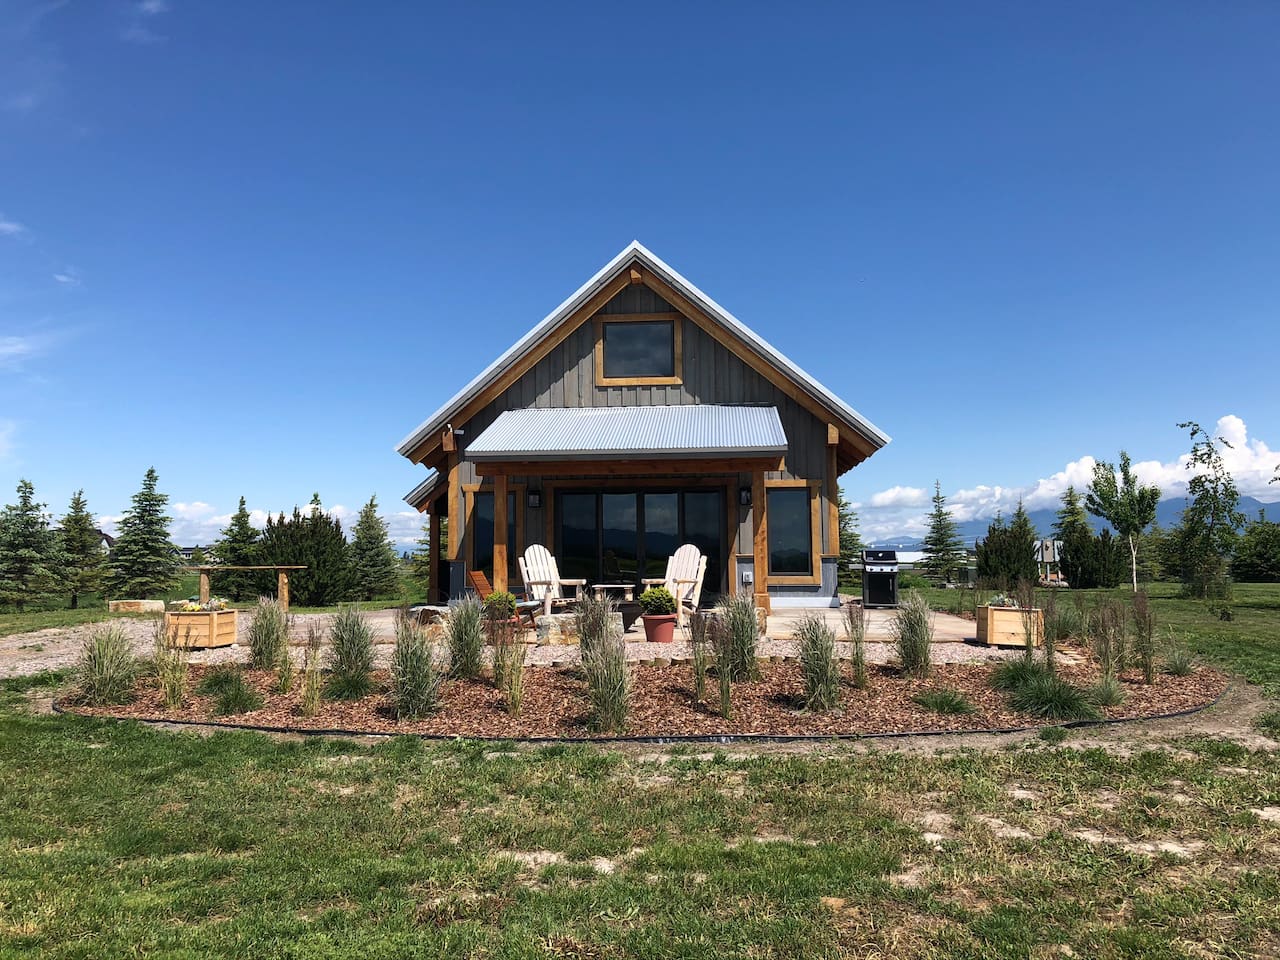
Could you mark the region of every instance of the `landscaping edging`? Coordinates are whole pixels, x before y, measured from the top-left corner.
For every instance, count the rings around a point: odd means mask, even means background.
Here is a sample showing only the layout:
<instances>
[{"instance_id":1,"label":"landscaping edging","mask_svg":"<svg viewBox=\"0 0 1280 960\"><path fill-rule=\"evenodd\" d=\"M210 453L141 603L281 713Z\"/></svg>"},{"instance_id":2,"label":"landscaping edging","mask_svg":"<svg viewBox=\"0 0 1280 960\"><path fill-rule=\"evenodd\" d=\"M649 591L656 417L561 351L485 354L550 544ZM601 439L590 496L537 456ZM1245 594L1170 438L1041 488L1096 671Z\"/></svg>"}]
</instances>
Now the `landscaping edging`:
<instances>
[{"instance_id":1,"label":"landscaping edging","mask_svg":"<svg viewBox=\"0 0 1280 960\"><path fill-rule=\"evenodd\" d=\"M879 732L860 734L715 734L711 735L539 737L460 735L406 732L396 733L340 728L307 728L279 725L256 725L228 723L214 720L165 719L159 720L86 714L64 707L58 698L52 701L51 708L55 714L158 726L210 727L218 730L311 736L389 738L407 736L430 742L471 741L485 743L506 743L548 745L561 744L706 744L831 742L947 736L1003 735L1032 732L1055 727L1066 729L1098 727L1163 720L1195 715L1219 704L1235 685L1229 681L1211 701L1192 708L1137 717L1107 718L1011 727L956 730L952 729Z\"/></svg>"}]
</instances>

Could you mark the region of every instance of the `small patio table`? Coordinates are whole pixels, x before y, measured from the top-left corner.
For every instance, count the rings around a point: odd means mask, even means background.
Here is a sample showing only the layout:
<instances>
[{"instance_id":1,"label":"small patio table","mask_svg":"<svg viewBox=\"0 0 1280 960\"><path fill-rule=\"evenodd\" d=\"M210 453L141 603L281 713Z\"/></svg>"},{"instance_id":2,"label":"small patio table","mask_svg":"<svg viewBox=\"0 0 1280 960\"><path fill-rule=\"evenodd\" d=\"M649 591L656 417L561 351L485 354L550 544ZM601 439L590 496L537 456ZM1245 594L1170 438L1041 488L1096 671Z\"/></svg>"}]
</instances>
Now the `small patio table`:
<instances>
[{"instance_id":1,"label":"small patio table","mask_svg":"<svg viewBox=\"0 0 1280 960\"><path fill-rule=\"evenodd\" d=\"M593 593L597 599L603 599L607 596L607 592L611 590L622 592L624 602L634 602L634 584L622 583L599 583L592 586Z\"/></svg>"}]
</instances>

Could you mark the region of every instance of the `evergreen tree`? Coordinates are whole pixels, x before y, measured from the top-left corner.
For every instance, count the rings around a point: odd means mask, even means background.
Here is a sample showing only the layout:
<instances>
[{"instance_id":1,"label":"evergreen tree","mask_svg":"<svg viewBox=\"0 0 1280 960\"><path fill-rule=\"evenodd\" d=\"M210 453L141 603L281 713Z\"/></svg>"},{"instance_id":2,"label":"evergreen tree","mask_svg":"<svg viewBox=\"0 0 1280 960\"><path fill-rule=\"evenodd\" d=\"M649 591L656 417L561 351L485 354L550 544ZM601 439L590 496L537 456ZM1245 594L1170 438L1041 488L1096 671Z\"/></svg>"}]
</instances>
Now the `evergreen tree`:
<instances>
[{"instance_id":1,"label":"evergreen tree","mask_svg":"<svg viewBox=\"0 0 1280 960\"><path fill-rule=\"evenodd\" d=\"M303 515L296 506L290 518L281 513L275 520L269 519L261 541L261 563L276 565L305 565L308 569L294 572L290 577L291 598L300 606L329 606L351 598L352 587L349 548L339 521L323 511L318 493L312 497L309 514Z\"/></svg>"},{"instance_id":2,"label":"evergreen tree","mask_svg":"<svg viewBox=\"0 0 1280 960\"><path fill-rule=\"evenodd\" d=\"M227 527L221 531L219 539L211 546L211 552L218 564L229 566L252 566L260 563L260 532L252 526L245 498L241 495L237 510L231 517ZM255 571L219 571L216 576L219 593L234 601L241 601L255 598L270 588Z\"/></svg>"},{"instance_id":3,"label":"evergreen tree","mask_svg":"<svg viewBox=\"0 0 1280 960\"><path fill-rule=\"evenodd\" d=\"M377 514L376 494L361 510L354 528L350 549L350 559L356 599L367 600L399 594L399 564L394 546L389 537L385 521Z\"/></svg>"},{"instance_id":4,"label":"evergreen tree","mask_svg":"<svg viewBox=\"0 0 1280 960\"><path fill-rule=\"evenodd\" d=\"M865 547L859 532L857 514L841 490L838 497L838 542L839 556L838 585L851 586L857 581L851 565L861 561L861 555Z\"/></svg>"},{"instance_id":5,"label":"evergreen tree","mask_svg":"<svg viewBox=\"0 0 1280 960\"><path fill-rule=\"evenodd\" d=\"M101 592L104 580L106 555L103 548L101 535L96 527L93 515L88 510L82 489L73 495L67 512L62 519L60 531L61 547L65 564L65 587L69 592L71 609L78 609L81 594Z\"/></svg>"},{"instance_id":6,"label":"evergreen tree","mask_svg":"<svg viewBox=\"0 0 1280 960\"><path fill-rule=\"evenodd\" d=\"M1114 537L1110 529L1106 529L1095 535L1085 529L1074 528L1069 531L1065 540L1061 541L1061 567L1063 575L1073 589L1115 588L1125 579L1127 563L1126 550L1123 542Z\"/></svg>"},{"instance_id":7,"label":"evergreen tree","mask_svg":"<svg viewBox=\"0 0 1280 960\"><path fill-rule=\"evenodd\" d=\"M132 499L132 505L120 523L120 534L110 555L109 591L117 597L149 598L161 594L175 585L179 578L180 555L170 539L168 529L171 518L164 513L169 497L156 491L158 478L154 467L147 469L141 489Z\"/></svg>"},{"instance_id":8,"label":"evergreen tree","mask_svg":"<svg viewBox=\"0 0 1280 960\"><path fill-rule=\"evenodd\" d=\"M1234 580L1241 582L1258 582L1273 583L1280 582L1280 524L1266 520L1264 511L1259 511L1258 518L1247 526L1239 541L1231 566L1231 573Z\"/></svg>"},{"instance_id":9,"label":"evergreen tree","mask_svg":"<svg viewBox=\"0 0 1280 960\"><path fill-rule=\"evenodd\" d=\"M948 582L952 580L955 570L965 562L965 553L956 522L946 507L946 500L940 489L940 481L935 481L935 493L932 499L933 507L930 516L929 529L923 542L924 566L932 575Z\"/></svg>"},{"instance_id":10,"label":"evergreen tree","mask_svg":"<svg viewBox=\"0 0 1280 960\"><path fill-rule=\"evenodd\" d=\"M409 557L410 576L423 585L429 602L436 602L437 594L431 581L430 570L431 547L430 540L430 521L423 523L422 536L415 541L416 547ZM440 557L446 557L448 548L448 517L440 517ZM442 578L447 580L447 569L442 566L441 571Z\"/></svg>"},{"instance_id":11,"label":"evergreen tree","mask_svg":"<svg viewBox=\"0 0 1280 960\"><path fill-rule=\"evenodd\" d=\"M1053 536L1055 540L1066 541L1071 534L1082 532L1091 533L1091 527L1088 520L1088 516L1081 499L1074 486L1069 485L1062 498L1062 506L1058 512L1053 528Z\"/></svg>"},{"instance_id":12,"label":"evergreen tree","mask_svg":"<svg viewBox=\"0 0 1280 960\"><path fill-rule=\"evenodd\" d=\"M19 614L29 605L44 605L54 600L61 591L63 584L61 547L57 537L51 528L45 505L35 501L33 484L23 478L17 485L17 503L6 505L0 515L0 603L12 605Z\"/></svg>"},{"instance_id":13,"label":"evergreen tree","mask_svg":"<svg viewBox=\"0 0 1280 960\"><path fill-rule=\"evenodd\" d=\"M1120 453L1119 478L1115 465L1101 460L1095 464L1094 475L1087 492L1086 507L1089 512L1107 521L1129 545L1133 591L1137 592L1137 560L1138 540L1144 530L1154 522L1161 492L1158 486L1141 484L1131 470L1131 460L1123 449Z\"/></svg>"},{"instance_id":14,"label":"evergreen tree","mask_svg":"<svg viewBox=\"0 0 1280 960\"><path fill-rule=\"evenodd\" d=\"M1035 551L1037 533L1020 501L1012 520L1008 525L999 513L989 527L986 538L977 544L978 577L983 581L1008 588L1023 579L1036 583L1038 572Z\"/></svg>"}]
</instances>

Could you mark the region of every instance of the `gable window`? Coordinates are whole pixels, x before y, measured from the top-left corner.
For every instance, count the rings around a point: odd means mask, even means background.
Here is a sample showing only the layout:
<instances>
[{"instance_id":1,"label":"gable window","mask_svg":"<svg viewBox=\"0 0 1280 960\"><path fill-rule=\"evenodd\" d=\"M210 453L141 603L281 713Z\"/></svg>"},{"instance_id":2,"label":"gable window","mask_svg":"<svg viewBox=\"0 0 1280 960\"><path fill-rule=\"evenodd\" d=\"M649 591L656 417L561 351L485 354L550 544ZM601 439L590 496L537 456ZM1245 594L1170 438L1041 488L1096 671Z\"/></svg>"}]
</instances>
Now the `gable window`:
<instances>
[{"instance_id":1,"label":"gable window","mask_svg":"<svg viewBox=\"0 0 1280 960\"><path fill-rule=\"evenodd\" d=\"M595 361L597 385L677 384L682 382L682 319L679 314L624 314L596 317L596 334Z\"/></svg>"},{"instance_id":2,"label":"gable window","mask_svg":"<svg viewBox=\"0 0 1280 960\"><path fill-rule=\"evenodd\" d=\"M802 480L766 481L767 514L768 572L771 583L815 584L821 581L821 569L818 554L821 535L818 506L818 488L816 484Z\"/></svg>"}]
</instances>

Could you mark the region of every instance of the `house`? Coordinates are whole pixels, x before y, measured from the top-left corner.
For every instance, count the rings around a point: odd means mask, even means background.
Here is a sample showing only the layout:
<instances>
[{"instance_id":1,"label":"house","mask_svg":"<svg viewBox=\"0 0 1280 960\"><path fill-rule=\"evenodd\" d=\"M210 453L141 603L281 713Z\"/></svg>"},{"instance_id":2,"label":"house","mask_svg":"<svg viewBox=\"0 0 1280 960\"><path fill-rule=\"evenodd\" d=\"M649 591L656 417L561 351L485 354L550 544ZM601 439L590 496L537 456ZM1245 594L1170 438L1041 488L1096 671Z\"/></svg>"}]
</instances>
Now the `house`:
<instances>
[{"instance_id":1,"label":"house","mask_svg":"<svg viewBox=\"0 0 1280 960\"><path fill-rule=\"evenodd\" d=\"M632 243L397 445L398 453L432 471L404 499L430 518L430 542L440 544L439 520L449 518L448 556L432 555L439 602L466 591L468 569L483 569L497 589L520 584L516 558L532 543L545 543L558 559L561 577L620 584L663 574L668 555L683 542L695 542L709 559L703 596L746 591L764 608L837 605L838 477L890 442L885 434L638 242Z\"/></svg>"}]
</instances>

